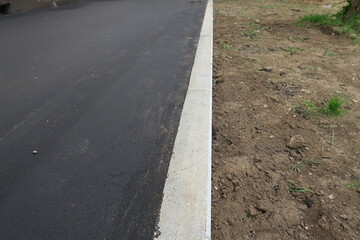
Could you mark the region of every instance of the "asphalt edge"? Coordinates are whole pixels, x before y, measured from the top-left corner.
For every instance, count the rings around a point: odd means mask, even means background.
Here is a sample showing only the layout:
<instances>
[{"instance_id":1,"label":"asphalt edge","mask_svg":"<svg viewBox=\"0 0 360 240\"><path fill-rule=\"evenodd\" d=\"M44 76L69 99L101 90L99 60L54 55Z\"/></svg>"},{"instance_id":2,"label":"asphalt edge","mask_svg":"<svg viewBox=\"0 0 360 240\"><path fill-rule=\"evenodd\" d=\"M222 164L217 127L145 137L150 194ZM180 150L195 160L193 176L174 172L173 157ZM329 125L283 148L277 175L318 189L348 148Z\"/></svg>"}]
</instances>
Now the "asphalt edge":
<instances>
[{"instance_id":1,"label":"asphalt edge","mask_svg":"<svg viewBox=\"0 0 360 240\"><path fill-rule=\"evenodd\" d=\"M212 117L212 67L213 45L213 0L208 0L193 67L191 73L189 85L184 104L177 134L165 184L159 218L157 239L162 240L171 240L175 239L180 240L207 240L211 239L211 173Z\"/></svg>"}]
</instances>

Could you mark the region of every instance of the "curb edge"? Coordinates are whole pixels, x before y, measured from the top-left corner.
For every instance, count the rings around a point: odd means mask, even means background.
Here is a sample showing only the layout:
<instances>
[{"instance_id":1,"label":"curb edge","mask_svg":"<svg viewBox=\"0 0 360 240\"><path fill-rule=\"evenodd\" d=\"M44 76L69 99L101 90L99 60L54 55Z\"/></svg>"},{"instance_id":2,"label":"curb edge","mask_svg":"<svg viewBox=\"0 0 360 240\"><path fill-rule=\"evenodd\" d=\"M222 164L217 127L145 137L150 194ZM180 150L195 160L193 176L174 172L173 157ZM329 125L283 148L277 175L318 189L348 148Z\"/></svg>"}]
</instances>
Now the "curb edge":
<instances>
[{"instance_id":1,"label":"curb edge","mask_svg":"<svg viewBox=\"0 0 360 240\"><path fill-rule=\"evenodd\" d=\"M212 67L213 45L213 0L208 0L196 52L195 59L190 78L189 85L184 104L172 154L164 189L158 227L161 234L157 239L162 240L178 239L207 240L211 239L211 155L212 133Z\"/></svg>"}]
</instances>

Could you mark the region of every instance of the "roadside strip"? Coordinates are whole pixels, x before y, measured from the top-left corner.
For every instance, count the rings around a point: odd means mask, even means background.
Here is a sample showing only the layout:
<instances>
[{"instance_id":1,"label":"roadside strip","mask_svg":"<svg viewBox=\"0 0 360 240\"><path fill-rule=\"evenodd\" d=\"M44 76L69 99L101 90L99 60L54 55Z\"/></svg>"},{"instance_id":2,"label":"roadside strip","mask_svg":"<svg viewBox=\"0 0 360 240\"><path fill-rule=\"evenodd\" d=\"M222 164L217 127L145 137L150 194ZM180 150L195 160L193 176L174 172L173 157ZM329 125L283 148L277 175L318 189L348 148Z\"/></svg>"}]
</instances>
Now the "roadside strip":
<instances>
[{"instance_id":1,"label":"roadside strip","mask_svg":"<svg viewBox=\"0 0 360 240\"><path fill-rule=\"evenodd\" d=\"M160 233L159 240L206 240L211 238L211 142L212 136L211 132L212 120L212 70L213 36L213 0L208 0L207 6L191 75L188 89L182 113L168 172L168 177L165 184L163 200L160 211L159 228Z\"/></svg>"}]
</instances>

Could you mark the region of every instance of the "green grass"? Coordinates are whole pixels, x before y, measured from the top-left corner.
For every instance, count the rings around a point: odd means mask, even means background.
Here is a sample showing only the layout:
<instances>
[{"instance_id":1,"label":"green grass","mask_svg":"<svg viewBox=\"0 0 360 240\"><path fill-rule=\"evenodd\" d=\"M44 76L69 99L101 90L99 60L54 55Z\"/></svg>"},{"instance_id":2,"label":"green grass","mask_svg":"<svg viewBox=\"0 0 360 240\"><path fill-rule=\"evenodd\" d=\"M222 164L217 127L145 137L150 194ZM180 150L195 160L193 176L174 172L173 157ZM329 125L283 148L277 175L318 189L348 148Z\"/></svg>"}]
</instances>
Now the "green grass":
<instances>
[{"instance_id":1,"label":"green grass","mask_svg":"<svg viewBox=\"0 0 360 240\"><path fill-rule=\"evenodd\" d=\"M343 116L348 111L342 108L346 100L346 98L338 96L332 96L327 102L325 106L326 107L319 107L314 103L309 100L303 100L302 103L304 105L300 105L295 108L294 107L295 112L301 114L301 113L308 117L316 115L320 113L324 114L331 117L339 117Z\"/></svg>"},{"instance_id":2,"label":"green grass","mask_svg":"<svg viewBox=\"0 0 360 240\"><path fill-rule=\"evenodd\" d=\"M334 57L338 56L338 53L330 51L325 51L325 55L330 57Z\"/></svg>"},{"instance_id":3,"label":"green grass","mask_svg":"<svg viewBox=\"0 0 360 240\"><path fill-rule=\"evenodd\" d=\"M347 34L348 35L355 38L359 35L360 31L360 17L359 15L355 15L345 20L342 16L342 15L341 11L340 13L334 15L330 14L312 14L304 16L304 17L297 22L301 24L309 22L310 23L315 23L321 25L331 26L339 28L339 33Z\"/></svg>"},{"instance_id":4,"label":"green grass","mask_svg":"<svg viewBox=\"0 0 360 240\"><path fill-rule=\"evenodd\" d=\"M332 129L332 134L330 138L331 142L331 144L334 144L335 136L335 131L336 130Z\"/></svg>"},{"instance_id":5,"label":"green grass","mask_svg":"<svg viewBox=\"0 0 360 240\"><path fill-rule=\"evenodd\" d=\"M299 23L309 22L312 23L316 23L322 25L328 25L337 26L340 24L338 20L333 16L335 15L326 14L322 15L318 14L312 14L308 15L305 15L301 20L300 18Z\"/></svg>"},{"instance_id":6,"label":"green grass","mask_svg":"<svg viewBox=\"0 0 360 240\"><path fill-rule=\"evenodd\" d=\"M259 5L258 7L262 9L285 9L288 7L280 5L273 4L271 5Z\"/></svg>"},{"instance_id":7,"label":"green grass","mask_svg":"<svg viewBox=\"0 0 360 240\"><path fill-rule=\"evenodd\" d=\"M285 48L280 47L280 49L286 52L294 53L298 51L302 52L305 51L304 49L291 47Z\"/></svg>"},{"instance_id":8,"label":"green grass","mask_svg":"<svg viewBox=\"0 0 360 240\"><path fill-rule=\"evenodd\" d=\"M316 76L315 76L311 74L310 74L306 76L310 79L316 79Z\"/></svg>"},{"instance_id":9,"label":"green grass","mask_svg":"<svg viewBox=\"0 0 360 240\"><path fill-rule=\"evenodd\" d=\"M298 169L299 169L303 166L299 163L297 163L292 165L289 167L290 172L291 171L298 171Z\"/></svg>"},{"instance_id":10,"label":"green grass","mask_svg":"<svg viewBox=\"0 0 360 240\"><path fill-rule=\"evenodd\" d=\"M289 182L289 186L288 184L289 190L291 192L309 192L314 193L314 191L308 188L304 187L299 187L294 185L294 183Z\"/></svg>"},{"instance_id":11,"label":"green grass","mask_svg":"<svg viewBox=\"0 0 360 240\"><path fill-rule=\"evenodd\" d=\"M249 26L247 30L247 31L244 32L245 36L252 39L257 36L257 35L261 33L261 31L265 30L267 27L260 26L258 23L251 23L247 26Z\"/></svg>"},{"instance_id":12,"label":"green grass","mask_svg":"<svg viewBox=\"0 0 360 240\"><path fill-rule=\"evenodd\" d=\"M351 40L351 44L354 45L360 44L360 38L352 38Z\"/></svg>"},{"instance_id":13,"label":"green grass","mask_svg":"<svg viewBox=\"0 0 360 240\"><path fill-rule=\"evenodd\" d=\"M347 187L351 189L360 189L360 175L358 176L355 177L355 178Z\"/></svg>"},{"instance_id":14,"label":"green grass","mask_svg":"<svg viewBox=\"0 0 360 240\"><path fill-rule=\"evenodd\" d=\"M321 161L321 160L316 159L312 158L306 158L308 159L304 159L303 162L308 164L312 166L312 165L316 166L320 165Z\"/></svg>"},{"instance_id":15,"label":"green grass","mask_svg":"<svg viewBox=\"0 0 360 240\"><path fill-rule=\"evenodd\" d=\"M227 44L229 43L224 42L222 43L221 44L221 48L225 50L227 50L231 49L231 45Z\"/></svg>"},{"instance_id":16,"label":"green grass","mask_svg":"<svg viewBox=\"0 0 360 240\"><path fill-rule=\"evenodd\" d=\"M302 103L303 103L305 107L305 111L306 115L311 116L311 115L315 115L318 111L319 108L313 103L309 100L303 100Z\"/></svg>"},{"instance_id":17,"label":"green grass","mask_svg":"<svg viewBox=\"0 0 360 240\"><path fill-rule=\"evenodd\" d=\"M337 96L334 96L330 98L327 104L324 108L321 109L324 113L330 116L334 116L338 117L343 115L343 114L347 112L346 110L342 109L344 102L345 104L345 99L342 98Z\"/></svg>"}]
</instances>

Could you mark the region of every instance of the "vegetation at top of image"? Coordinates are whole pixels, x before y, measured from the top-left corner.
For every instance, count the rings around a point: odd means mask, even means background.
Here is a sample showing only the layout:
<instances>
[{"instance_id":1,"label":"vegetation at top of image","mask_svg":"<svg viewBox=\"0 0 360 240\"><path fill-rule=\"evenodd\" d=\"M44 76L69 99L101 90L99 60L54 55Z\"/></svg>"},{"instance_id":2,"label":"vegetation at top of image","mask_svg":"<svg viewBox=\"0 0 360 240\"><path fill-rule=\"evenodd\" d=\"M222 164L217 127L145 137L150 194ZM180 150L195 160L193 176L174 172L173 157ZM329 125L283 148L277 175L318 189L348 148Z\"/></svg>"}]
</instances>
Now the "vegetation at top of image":
<instances>
[{"instance_id":1,"label":"vegetation at top of image","mask_svg":"<svg viewBox=\"0 0 360 240\"><path fill-rule=\"evenodd\" d=\"M360 31L360 0L346 0L348 4L340 10L342 11L335 14L312 14L304 16L303 18L299 20L299 23L303 23L307 22L314 23L321 25L331 26L339 28L339 32L350 35L351 37L355 38L359 35Z\"/></svg>"},{"instance_id":2,"label":"vegetation at top of image","mask_svg":"<svg viewBox=\"0 0 360 240\"><path fill-rule=\"evenodd\" d=\"M324 108L321 108L322 111L328 115L333 116L337 116L335 117L341 116L348 111L342 109L344 102L345 104L345 99L338 96L334 96L330 98L327 104Z\"/></svg>"}]
</instances>

